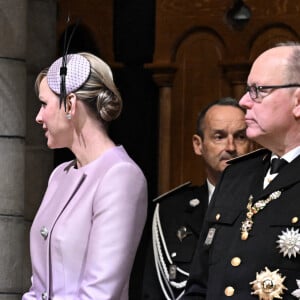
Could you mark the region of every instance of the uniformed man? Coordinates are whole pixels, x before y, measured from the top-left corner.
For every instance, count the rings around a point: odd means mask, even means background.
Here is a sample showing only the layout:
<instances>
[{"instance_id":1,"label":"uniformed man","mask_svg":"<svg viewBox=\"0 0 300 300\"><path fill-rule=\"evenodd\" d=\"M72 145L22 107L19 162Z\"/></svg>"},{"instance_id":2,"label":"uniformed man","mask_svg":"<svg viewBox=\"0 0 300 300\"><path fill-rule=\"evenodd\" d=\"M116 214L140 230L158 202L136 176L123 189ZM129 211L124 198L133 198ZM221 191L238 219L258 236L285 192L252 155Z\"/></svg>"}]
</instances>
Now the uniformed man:
<instances>
[{"instance_id":1,"label":"uniformed man","mask_svg":"<svg viewBox=\"0 0 300 300\"><path fill-rule=\"evenodd\" d=\"M286 43L267 50L258 57L251 68L247 83L247 91L240 101L240 105L246 109L247 136L266 148L237 159L225 170L217 187L207 213L193 262L184 300L193 299L220 300L227 299L250 300L300 299L300 148L300 44ZM276 158L284 159L281 168ZM270 161L274 156L276 164Z\"/></svg>"},{"instance_id":2,"label":"uniformed man","mask_svg":"<svg viewBox=\"0 0 300 300\"><path fill-rule=\"evenodd\" d=\"M231 98L223 98L207 106L199 115L197 122L197 133L193 137L193 145L195 154L200 156L204 159L207 176L205 184L199 187L187 183L155 199L156 205L153 220L152 242L150 246L145 269L142 293L142 299L160 300L165 299L178 299L182 296L189 272L189 268L197 242L208 203L221 173L227 165L227 161L250 150L250 143L246 136L245 111L239 106L237 101Z\"/></svg>"}]
</instances>

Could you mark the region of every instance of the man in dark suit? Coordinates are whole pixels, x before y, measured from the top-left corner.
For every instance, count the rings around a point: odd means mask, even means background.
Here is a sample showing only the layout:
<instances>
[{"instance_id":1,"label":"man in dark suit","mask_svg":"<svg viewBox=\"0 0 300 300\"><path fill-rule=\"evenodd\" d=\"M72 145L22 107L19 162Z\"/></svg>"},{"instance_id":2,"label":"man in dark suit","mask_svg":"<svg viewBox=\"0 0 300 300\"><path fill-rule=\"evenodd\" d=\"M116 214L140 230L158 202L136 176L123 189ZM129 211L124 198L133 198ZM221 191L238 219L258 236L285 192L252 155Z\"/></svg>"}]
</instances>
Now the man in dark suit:
<instances>
[{"instance_id":1,"label":"man in dark suit","mask_svg":"<svg viewBox=\"0 0 300 300\"><path fill-rule=\"evenodd\" d=\"M202 221L215 186L222 172L227 165L227 161L250 150L250 143L246 136L245 111L239 107L238 102L231 98L223 98L209 105L199 114L197 122L197 133L193 137L193 145L195 154L200 156L204 159L207 176L207 181L201 186L192 186L189 182L155 199L156 205L153 220L152 242L149 248L144 275L142 294L142 299L162 300L167 299L178 299L182 296L187 278L189 273L189 269L202 225Z\"/></svg>"},{"instance_id":2,"label":"man in dark suit","mask_svg":"<svg viewBox=\"0 0 300 300\"><path fill-rule=\"evenodd\" d=\"M300 44L284 43L265 51L254 62L247 80L247 91L240 101L240 105L246 109L247 136L266 148L233 160L228 168L223 172L206 215L202 231L192 265L183 300L194 299L219 300L227 299L250 300L300 299L300 193ZM285 160L281 165L271 160L278 157Z\"/></svg>"}]
</instances>

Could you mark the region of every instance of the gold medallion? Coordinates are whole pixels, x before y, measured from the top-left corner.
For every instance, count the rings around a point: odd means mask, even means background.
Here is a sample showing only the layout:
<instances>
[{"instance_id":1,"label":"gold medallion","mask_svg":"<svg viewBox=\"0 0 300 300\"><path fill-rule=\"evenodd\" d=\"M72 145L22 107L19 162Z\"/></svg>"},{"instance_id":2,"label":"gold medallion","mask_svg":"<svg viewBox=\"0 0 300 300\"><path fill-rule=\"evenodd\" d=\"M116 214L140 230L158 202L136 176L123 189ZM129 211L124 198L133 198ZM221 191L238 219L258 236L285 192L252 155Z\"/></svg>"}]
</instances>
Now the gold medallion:
<instances>
[{"instance_id":1,"label":"gold medallion","mask_svg":"<svg viewBox=\"0 0 300 300\"><path fill-rule=\"evenodd\" d=\"M278 274L279 269L276 270L272 272L266 267L265 266L265 271L261 271L260 273L256 273L256 280L250 282L254 291L250 294L254 295L258 295L259 299L260 300L264 300L283 299L281 296L287 288L283 285L283 283L286 277L282 277L282 276L279 272Z\"/></svg>"}]
</instances>

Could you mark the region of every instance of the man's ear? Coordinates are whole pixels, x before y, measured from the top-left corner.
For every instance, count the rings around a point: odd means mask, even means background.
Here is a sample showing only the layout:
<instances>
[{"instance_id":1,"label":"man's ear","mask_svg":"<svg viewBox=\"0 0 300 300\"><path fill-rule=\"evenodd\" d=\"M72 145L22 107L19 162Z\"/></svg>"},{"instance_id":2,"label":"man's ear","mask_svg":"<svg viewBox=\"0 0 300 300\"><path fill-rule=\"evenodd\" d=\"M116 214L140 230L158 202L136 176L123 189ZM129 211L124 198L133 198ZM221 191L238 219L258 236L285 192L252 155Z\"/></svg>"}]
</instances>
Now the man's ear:
<instances>
[{"instance_id":1,"label":"man's ear","mask_svg":"<svg viewBox=\"0 0 300 300\"><path fill-rule=\"evenodd\" d=\"M294 103L293 114L296 119L300 119L300 88L298 88L295 93L294 96L294 100L295 98Z\"/></svg>"},{"instance_id":2,"label":"man's ear","mask_svg":"<svg viewBox=\"0 0 300 300\"><path fill-rule=\"evenodd\" d=\"M202 139L199 135L195 134L194 134L192 138L193 148L194 148L194 152L196 155L200 155L201 156L203 152L202 151L203 142Z\"/></svg>"}]
</instances>

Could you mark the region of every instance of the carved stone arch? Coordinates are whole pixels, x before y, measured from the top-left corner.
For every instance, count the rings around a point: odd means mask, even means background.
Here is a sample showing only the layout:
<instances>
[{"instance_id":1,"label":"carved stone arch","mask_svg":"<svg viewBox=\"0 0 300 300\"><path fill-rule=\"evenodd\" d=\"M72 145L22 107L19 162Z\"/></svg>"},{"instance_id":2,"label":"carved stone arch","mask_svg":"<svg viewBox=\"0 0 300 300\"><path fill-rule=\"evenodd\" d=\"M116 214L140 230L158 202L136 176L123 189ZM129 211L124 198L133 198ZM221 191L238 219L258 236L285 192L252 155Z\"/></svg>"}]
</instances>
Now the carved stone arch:
<instances>
[{"instance_id":1,"label":"carved stone arch","mask_svg":"<svg viewBox=\"0 0 300 300\"><path fill-rule=\"evenodd\" d=\"M252 62L264 51L273 46L277 43L281 42L292 41L300 41L300 37L298 33L293 30L289 25L283 24L277 23L279 24L273 24L268 27L261 30L257 32L257 33L250 42L249 49L249 60Z\"/></svg>"}]
</instances>

